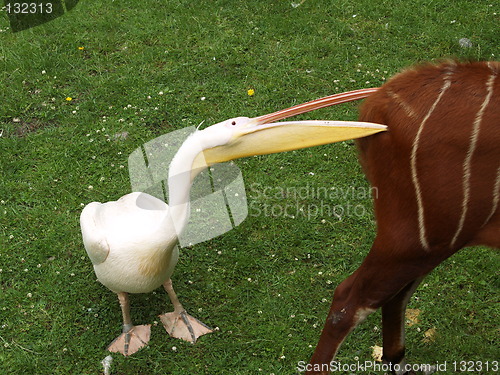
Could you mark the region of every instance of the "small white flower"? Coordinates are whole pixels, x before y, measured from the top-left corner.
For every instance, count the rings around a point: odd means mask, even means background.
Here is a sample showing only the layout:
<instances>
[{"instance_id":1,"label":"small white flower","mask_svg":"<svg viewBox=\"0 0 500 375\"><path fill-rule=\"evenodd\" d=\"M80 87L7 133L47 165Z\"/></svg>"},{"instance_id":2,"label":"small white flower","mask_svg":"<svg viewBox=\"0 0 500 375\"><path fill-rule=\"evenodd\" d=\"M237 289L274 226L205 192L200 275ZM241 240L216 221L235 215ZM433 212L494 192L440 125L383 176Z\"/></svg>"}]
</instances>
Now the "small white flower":
<instances>
[{"instance_id":1,"label":"small white flower","mask_svg":"<svg viewBox=\"0 0 500 375\"><path fill-rule=\"evenodd\" d=\"M175 346L174 346L170 349L172 349L172 351L176 352L177 351L177 347Z\"/></svg>"},{"instance_id":2,"label":"small white flower","mask_svg":"<svg viewBox=\"0 0 500 375\"><path fill-rule=\"evenodd\" d=\"M90 184L88 187L89 190L92 190L93 188L92 184L91 186Z\"/></svg>"}]
</instances>

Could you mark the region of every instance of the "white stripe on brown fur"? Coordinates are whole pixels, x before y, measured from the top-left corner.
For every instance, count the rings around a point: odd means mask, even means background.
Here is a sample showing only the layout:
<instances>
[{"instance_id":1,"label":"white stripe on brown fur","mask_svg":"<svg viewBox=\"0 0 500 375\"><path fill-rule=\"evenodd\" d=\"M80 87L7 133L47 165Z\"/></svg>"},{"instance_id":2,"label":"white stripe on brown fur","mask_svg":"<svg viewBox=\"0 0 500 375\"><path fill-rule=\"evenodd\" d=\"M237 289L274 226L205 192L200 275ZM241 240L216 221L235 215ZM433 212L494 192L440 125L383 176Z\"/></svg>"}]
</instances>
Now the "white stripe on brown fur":
<instances>
[{"instance_id":1,"label":"white stripe on brown fur","mask_svg":"<svg viewBox=\"0 0 500 375\"><path fill-rule=\"evenodd\" d=\"M400 95L396 93L391 90L388 90L388 95L395 100L398 105L400 105L408 116L409 117L413 119L417 118L417 114L413 109Z\"/></svg>"},{"instance_id":2,"label":"white stripe on brown fur","mask_svg":"<svg viewBox=\"0 0 500 375\"><path fill-rule=\"evenodd\" d=\"M462 203L462 211L457 230L451 242L450 246L453 247L463 229L468 209L468 206L470 198L470 182L472 159L475 150L477 146L477 142L479 137L480 128L484 113L490 101L493 94L493 85L496 78L497 77L496 72L492 71L492 73L488 79L486 84L487 94L474 120L470 145L463 166L463 183L464 195Z\"/></svg>"},{"instance_id":3,"label":"white stripe on brown fur","mask_svg":"<svg viewBox=\"0 0 500 375\"><path fill-rule=\"evenodd\" d=\"M427 121L432 114L446 92L451 85L451 81L450 79L453 72L451 68L450 71L445 74L444 79L444 83L436 100L430 108L420 124L417 134L414 140L411 155L411 171L413 184L415 189L418 211L419 236L420 242L424 249L428 250L430 249L426 234L424 210L422 195L420 184L417 171L417 153L422 132Z\"/></svg>"}]
</instances>

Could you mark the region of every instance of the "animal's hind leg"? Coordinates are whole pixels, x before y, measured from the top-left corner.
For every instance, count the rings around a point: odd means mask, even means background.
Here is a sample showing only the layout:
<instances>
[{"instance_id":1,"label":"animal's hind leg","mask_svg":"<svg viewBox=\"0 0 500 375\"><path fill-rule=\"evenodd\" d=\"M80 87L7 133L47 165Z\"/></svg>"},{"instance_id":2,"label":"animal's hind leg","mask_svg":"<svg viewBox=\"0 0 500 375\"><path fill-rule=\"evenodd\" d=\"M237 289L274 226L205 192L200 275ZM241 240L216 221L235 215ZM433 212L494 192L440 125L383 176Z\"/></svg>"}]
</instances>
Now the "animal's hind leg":
<instances>
[{"instance_id":1,"label":"animal's hind leg","mask_svg":"<svg viewBox=\"0 0 500 375\"><path fill-rule=\"evenodd\" d=\"M390 363L392 369L397 364L399 368L404 369L405 361L404 362L405 352L405 312L408 301L424 277L421 277L411 282L396 295L382 306L383 357L384 363ZM406 371L393 371L394 374L404 374Z\"/></svg>"},{"instance_id":2,"label":"animal's hind leg","mask_svg":"<svg viewBox=\"0 0 500 375\"><path fill-rule=\"evenodd\" d=\"M354 273L337 287L320 339L308 367L308 374L329 374L328 365L346 337L357 325L365 319L368 314L387 303L411 283L427 274L440 261L430 262L428 254L422 252L421 256L427 256L427 263L422 267L415 267L415 265L425 263L418 257L419 249L412 252L399 252L393 249L381 248L375 244L370 252L356 272ZM398 254L407 254L398 256Z\"/></svg>"},{"instance_id":3,"label":"animal's hind leg","mask_svg":"<svg viewBox=\"0 0 500 375\"><path fill-rule=\"evenodd\" d=\"M345 280L336 288L331 306L322 332L320 338L310 362L308 374L329 374L329 363L335 355L347 335L373 310L369 309L363 309L351 301L352 298L350 292L355 286L359 269L355 273Z\"/></svg>"}]
</instances>

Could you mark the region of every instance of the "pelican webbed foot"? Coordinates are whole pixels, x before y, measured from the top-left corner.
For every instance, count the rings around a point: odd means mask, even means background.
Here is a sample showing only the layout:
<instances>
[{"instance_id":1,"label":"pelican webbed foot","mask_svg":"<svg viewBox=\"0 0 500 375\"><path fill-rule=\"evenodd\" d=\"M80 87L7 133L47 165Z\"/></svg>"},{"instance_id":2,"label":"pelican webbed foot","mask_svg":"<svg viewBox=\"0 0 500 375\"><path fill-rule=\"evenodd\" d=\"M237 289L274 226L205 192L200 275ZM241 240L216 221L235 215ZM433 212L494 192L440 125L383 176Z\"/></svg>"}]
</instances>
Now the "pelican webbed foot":
<instances>
[{"instance_id":1,"label":"pelican webbed foot","mask_svg":"<svg viewBox=\"0 0 500 375\"><path fill-rule=\"evenodd\" d=\"M124 356L128 356L133 354L143 347L146 346L150 339L151 325L141 325L124 328L124 332L120 335L108 346L107 350L111 352L115 352L123 354Z\"/></svg>"},{"instance_id":2,"label":"pelican webbed foot","mask_svg":"<svg viewBox=\"0 0 500 375\"><path fill-rule=\"evenodd\" d=\"M173 287L170 279L164 283L164 287L169 296L174 307L174 312L162 314L160 318L166 330L171 337L178 338L194 343L201 336L213 332L213 330L197 319L188 314L179 301Z\"/></svg>"},{"instance_id":3,"label":"pelican webbed foot","mask_svg":"<svg viewBox=\"0 0 500 375\"><path fill-rule=\"evenodd\" d=\"M171 337L178 338L194 343L195 343L199 336L213 332L214 331L202 322L188 314L184 309L184 311L167 313L160 315L160 318L166 330Z\"/></svg>"}]
</instances>

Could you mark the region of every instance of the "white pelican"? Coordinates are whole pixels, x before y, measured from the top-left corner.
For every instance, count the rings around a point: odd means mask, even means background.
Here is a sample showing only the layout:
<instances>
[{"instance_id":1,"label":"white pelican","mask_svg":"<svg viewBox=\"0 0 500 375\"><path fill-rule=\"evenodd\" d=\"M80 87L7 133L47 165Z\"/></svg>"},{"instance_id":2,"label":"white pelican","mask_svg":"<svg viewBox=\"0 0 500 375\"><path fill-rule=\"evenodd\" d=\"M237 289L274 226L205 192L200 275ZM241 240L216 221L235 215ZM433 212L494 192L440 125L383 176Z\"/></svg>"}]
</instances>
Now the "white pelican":
<instances>
[{"instance_id":1,"label":"white pelican","mask_svg":"<svg viewBox=\"0 0 500 375\"><path fill-rule=\"evenodd\" d=\"M104 203L93 202L86 206L81 215L81 227L84 244L99 281L118 295L123 315L123 333L109 345L108 350L130 356L149 342L151 325L133 325L130 315L128 293L147 293L163 285L169 296L174 307L174 312L160 315L161 321L170 335L193 342L200 336L212 331L205 325L187 314L175 295L170 278L178 258L177 239L189 219L189 194L191 185L197 174L210 165L246 156L279 152L291 150L366 136L385 130L385 126L370 123L314 121L271 122L336 103L346 101L343 94L320 99L267 115L254 118L240 117L224 121L202 130L197 130L182 144L170 165L168 182L169 196L169 206L159 199L145 193L135 192L126 195L115 201ZM350 101L367 96L374 90L366 89L351 94Z\"/></svg>"}]
</instances>

